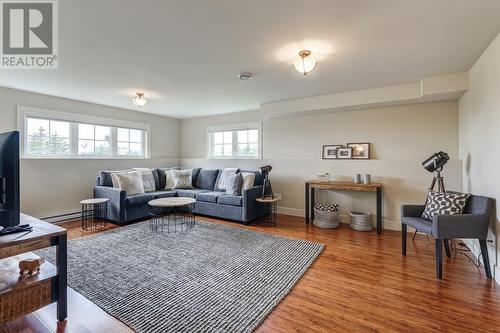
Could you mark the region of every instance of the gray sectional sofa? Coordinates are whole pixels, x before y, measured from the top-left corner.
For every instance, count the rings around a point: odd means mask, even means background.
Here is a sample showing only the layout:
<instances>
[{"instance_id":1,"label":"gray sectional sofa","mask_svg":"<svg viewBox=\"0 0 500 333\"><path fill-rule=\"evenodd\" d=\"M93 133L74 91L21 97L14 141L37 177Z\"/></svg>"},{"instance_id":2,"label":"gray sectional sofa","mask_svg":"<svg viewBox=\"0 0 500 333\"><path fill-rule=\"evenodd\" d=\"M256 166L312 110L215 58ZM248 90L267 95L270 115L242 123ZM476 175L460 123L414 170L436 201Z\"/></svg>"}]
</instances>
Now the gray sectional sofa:
<instances>
[{"instance_id":1,"label":"gray sectional sofa","mask_svg":"<svg viewBox=\"0 0 500 333\"><path fill-rule=\"evenodd\" d=\"M193 169L192 175L193 189L184 189L164 190L166 181L165 169L159 168L153 170L157 191L128 196L124 190L112 186L111 171L100 171L94 190L94 198L108 198L108 219L118 224L123 224L149 217L148 202L153 199L178 196L196 198L195 213L199 215L204 215L228 219L241 222L248 223L268 213L268 207L254 200L262 194L263 175L258 171L240 170L246 172L251 172L255 174L254 186L243 191L242 196L229 195L217 188L218 180L222 170Z\"/></svg>"}]
</instances>

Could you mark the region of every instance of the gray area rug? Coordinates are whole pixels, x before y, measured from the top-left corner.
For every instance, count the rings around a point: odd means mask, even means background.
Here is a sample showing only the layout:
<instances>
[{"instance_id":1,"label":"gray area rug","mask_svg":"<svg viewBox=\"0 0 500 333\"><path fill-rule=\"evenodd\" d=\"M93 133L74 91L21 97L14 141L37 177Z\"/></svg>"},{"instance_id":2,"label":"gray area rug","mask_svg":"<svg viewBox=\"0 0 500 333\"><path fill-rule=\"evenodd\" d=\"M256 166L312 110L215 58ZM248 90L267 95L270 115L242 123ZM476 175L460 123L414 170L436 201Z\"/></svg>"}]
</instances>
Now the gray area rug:
<instances>
[{"instance_id":1,"label":"gray area rug","mask_svg":"<svg viewBox=\"0 0 500 333\"><path fill-rule=\"evenodd\" d=\"M219 224L198 221L195 227L186 233L155 234L151 232L147 222L131 225L95 235L68 241L68 284L77 291L107 312L138 332L252 332L294 286L323 249L323 245L302 240L291 239ZM54 251L38 251L50 261L54 261Z\"/></svg>"}]
</instances>

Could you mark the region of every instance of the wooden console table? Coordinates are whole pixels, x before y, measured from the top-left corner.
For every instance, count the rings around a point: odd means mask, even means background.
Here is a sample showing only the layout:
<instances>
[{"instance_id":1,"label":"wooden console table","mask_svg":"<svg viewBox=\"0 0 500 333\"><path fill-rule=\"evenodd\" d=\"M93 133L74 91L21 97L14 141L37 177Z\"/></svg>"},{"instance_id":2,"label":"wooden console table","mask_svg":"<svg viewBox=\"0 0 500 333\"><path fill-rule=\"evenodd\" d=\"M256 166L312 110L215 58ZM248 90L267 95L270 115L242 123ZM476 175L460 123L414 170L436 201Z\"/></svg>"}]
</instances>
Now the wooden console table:
<instances>
[{"instance_id":1,"label":"wooden console table","mask_svg":"<svg viewBox=\"0 0 500 333\"><path fill-rule=\"evenodd\" d=\"M305 220L306 224L309 224L310 218L314 219L315 189L339 191L339 190L363 192L369 192L376 193L377 227L377 233L381 235L382 227L382 184L378 183L364 184L358 184L351 182L334 181L324 182L317 180L310 180L305 182Z\"/></svg>"},{"instance_id":2,"label":"wooden console table","mask_svg":"<svg viewBox=\"0 0 500 333\"><path fill-rule=\"evenodd\" d=\"M57 321L64 321L67 316L67 230L57 226L26 215L21 213L20 224L30 224L33 228L33 232L11 234L0 237L0 324L10 321L32 312L53 302L57 302ZM20 260L39 257L30 252L56 245L56 266L46 262L42 265L39 273L19 280L19 271L18 264Z\"/></svg>"}]
</instances>

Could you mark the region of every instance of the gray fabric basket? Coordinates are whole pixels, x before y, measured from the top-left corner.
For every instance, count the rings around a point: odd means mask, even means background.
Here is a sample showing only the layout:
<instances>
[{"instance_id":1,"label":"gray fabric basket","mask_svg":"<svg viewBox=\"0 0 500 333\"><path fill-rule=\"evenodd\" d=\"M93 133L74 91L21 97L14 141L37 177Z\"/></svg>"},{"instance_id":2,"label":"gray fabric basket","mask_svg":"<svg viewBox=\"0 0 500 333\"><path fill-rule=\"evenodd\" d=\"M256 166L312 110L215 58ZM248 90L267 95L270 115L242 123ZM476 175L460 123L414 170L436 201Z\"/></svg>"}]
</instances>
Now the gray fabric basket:
<instances>
[{"instance_id":1,"label":"gray fabric basket","mask_svg":"<svg viewBox=\"0 0 500 333\"><path fill-rule=\"evenodd\" d=\"M360 231L371 231L373 227L372 223L371 222L371 214L367 213L359 212L350 212L350 227L355 230Z\"/></svg>"},{"instance_id":2,"label":"gray fabric basket","mask_svg":"<svg viewBox=\"0 0 500 333\"><path fill-rule=\"evenodd\" d=\"M314 211L314 218L313 223L316 227L329 229L333 229L338 228L339 224L338 217L339 212L327 211L325 211L319 210L315 208Z\"/></svg>"}]
</instances>

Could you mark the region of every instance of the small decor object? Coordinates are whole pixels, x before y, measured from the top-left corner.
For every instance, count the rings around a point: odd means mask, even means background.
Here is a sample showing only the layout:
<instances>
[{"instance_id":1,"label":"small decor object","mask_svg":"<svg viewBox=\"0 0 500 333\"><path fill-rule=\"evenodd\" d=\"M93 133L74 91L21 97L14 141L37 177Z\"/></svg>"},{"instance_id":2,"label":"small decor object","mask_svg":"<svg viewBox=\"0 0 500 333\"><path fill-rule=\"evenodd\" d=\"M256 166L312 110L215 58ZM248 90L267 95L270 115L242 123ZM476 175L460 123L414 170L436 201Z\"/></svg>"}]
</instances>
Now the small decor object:
<instances>
[{"instance_id":1,"label":"small decor object","mask_svg":"<svg viewBox=\"0 0 500 333\"><path fill-rule=\"evenodd\" d=\"M369 174L364 174L363 177L363 183L366 184L371 184L371 175Z\"/></svg>"},{"instance_id":2,"label":"small decor object","mask_svg":"<svg viewBox=\"0 0 500 333\"><path fill-rule=\"evenodd\" d=\"M342 148L342 145L325 145L323 146L322 159L336 159L338 158L337 154L337 150L340 148Z\"/></svg>"},{"instance_id":3,"label":"small decor object","mask_svg":"<svg viewBox=\"0 0 500 333\"><path fill-rule=\"evenodd\" d=\"M267 166L260 167L259 170L263 175L264 179L263 184L262 194L262 198L269 198L274 199L274 195L272 189L271 183L269 178L269 174L272 169L272 165L265 165Z\"/></svg>"},{"instance_id":4,"label":"small decor object","mask_svg":"<svg viewBox=\"0 0 500 333\"><path fill-rule=\"evenodd\" d=\"M459 193L445 193L435 192L429 191L424 211L421 217L426 220L432 221L435 216L442 215L447 215L462 214L464 208L471 194Z\"/></svg>"},{"instance_id":5,"label":"small decor object","mask_svg":"<svg viewBox=\"0 0 500 333\"><path fill-rule=\"evenodd\" d=\"M317 176L319 181L323 182L327 182L330 181L330 174L328 173L318 173Z\"/></svg>"},{"instance_id":6,"label":"small decor object","mask_svg":"<svg viewBox=\"0 0 500 333\"><path fill-rule=\"evenodd\" d=\"M343 147L337 149L337 158L340 159L351 159L352 157L352 153L353 149L350 147Z\"/></svg>"},{"instance_id":7,"label":"small decor object","mask_svg":"<svg viewBox=\"0 0 500 333\"><path fill-rule=\"evenodd\" d=\"M350 212L350 228L359 231L371 231L373 227L372 223L371 222L371 214L367 213L359 212Z\"/></svg>"},{"instance_id":8,"label":"small decor object","mask_svg":"<svg viewBox=\"0 0 500 333\"><path fill-rule=\"evenodd\" d=\"M368 143L348 143L347 146L348 147L352 148L352 159L369 159L370 157L370 144Z\"/></svg>"},{"instance_id":9,"label":"small decor object","mask_svg":"<svg viewBox=\"0 0 500 333\"><path fill-rule=\"evenodd\" d=\"M26 259L19 262L19 269L20 279L21 279L26 275L31 276L35 274L39 273L41 265L46 261L42 258L38 258L36 259Z\"/></svg>"},{"instance_id":10,"label":"small decor object","mask_svg":"<svg viewBox=\"0 0 500 333\"><path fill-rule=\"evenodd\" d=\"M361 174L355 174L354 177L354 183L356 184L360 184L361 182Z\"/></svg>"},{"instance_id":11,"label":"small decor object","mask_svg":"<svg viewBox=\"0 0 500 333\"><path fill-rule=\"evenodd\" d=\"M338 218L339 210L339 206L336 204L326 204L316 203L314 206L315 219L314 217L313 223L316 227L328 229L333 229L338 228L339 224Z\"/></svg>"}]
</instances>

